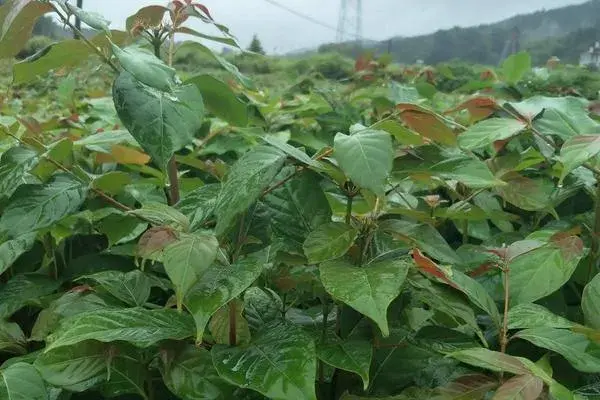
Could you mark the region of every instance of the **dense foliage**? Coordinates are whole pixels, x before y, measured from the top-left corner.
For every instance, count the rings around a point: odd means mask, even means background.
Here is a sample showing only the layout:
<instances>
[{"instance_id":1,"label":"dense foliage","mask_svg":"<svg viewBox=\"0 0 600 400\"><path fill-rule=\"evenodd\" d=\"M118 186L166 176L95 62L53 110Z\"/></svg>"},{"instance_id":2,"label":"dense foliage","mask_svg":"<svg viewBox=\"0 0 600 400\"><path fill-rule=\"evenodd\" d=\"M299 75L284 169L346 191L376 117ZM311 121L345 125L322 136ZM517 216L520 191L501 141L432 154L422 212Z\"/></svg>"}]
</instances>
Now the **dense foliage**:
<instances>
[{"instance_id":1,"label":"dense foliage","mask_svg":"<svg viewBox=\"0 0 600 400\"><path fill-rule=\"evenodd\" d=\"M576 91L561 92L544 85L557 67L532 72L528 53L513 54L497 71L484 68L458 84L460 65L402 69L385 58L360 57L341 82L327 81L309 65L300 79L283 87L263 87L199 41L174 42L180 32L242 49L226 28L216 22L204 5L187 0L146 7L127 20L127 32L109 29L109 22L63 1L10 0L0 8L0 55L9 60L23 49L38 17L51 12L77 33L69 18L73 14L98 33L94 38L53 43L27 59L12 64L12 86L0 101L0 400L99 399L429 399L592 399L600 397L600 217L598 107ZM205 53L223 70L220 74L179 73L172 67L179 54ZM222 36L209 36L184 25L192 17L218 28Z\"/></svg>"}]
</instances>

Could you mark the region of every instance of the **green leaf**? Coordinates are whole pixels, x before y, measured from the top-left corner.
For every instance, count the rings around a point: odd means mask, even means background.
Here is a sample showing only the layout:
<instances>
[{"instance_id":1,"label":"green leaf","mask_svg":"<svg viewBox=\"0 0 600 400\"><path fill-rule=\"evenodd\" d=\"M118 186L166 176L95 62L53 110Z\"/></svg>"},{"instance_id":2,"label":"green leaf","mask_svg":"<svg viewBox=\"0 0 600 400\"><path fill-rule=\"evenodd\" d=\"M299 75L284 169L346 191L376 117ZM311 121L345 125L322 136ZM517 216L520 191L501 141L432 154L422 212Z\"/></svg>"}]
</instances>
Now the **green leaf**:
<instances>
[{"instance_id":1,"label":"green leaf","mask_svg":"<svg viewBox=\"0 0 600 400\"><path fill-rule=\"evenodd\" d=\"M494 395L493 400L534 400L538 399L542 392L544 387L544 382L540 378L533 375L522 375L510 378L499 387Z\"/></svg>"},{"instance_id":2,"label":"green leaf","mask_svg":"<svg viewBox=\"0 0 600 400\"><path fill-rule=\"evenodd\" d=\"M132 80L139 82L151 88L157 89L162 92L172 92L175 85L176 72L174 68L167 66L164 62L149 51L143 48L131 46L123 49L111 43L112 51L119 61L124 70L132 76ZM156 92L155 95L160 95Z\"/></svg>"},{"instance_id":3,"label":"green leaf","mask_svg":"<svg viewBox=\"0 0 600 400\"><path fill-rule=\"evenodd\" d=\"M239 295L258 278L263 270L267 260L264 252L252 254L230 266L225 266L214 264L204 270L197 283L189 292L184 303L193 316L196 324L197 332L197 342L201 342L207 323L212 315L221 307Z\"/></svg>"},{"instance_id":4,"label":"green leaf","mask_svg":"<svg viewBox=\"0 0 600 400\"><path fill-rule=\"evenodd\" d=\"M461 376L446 385L437 388L435 392L440 395L433 398L436 400L456 400L485 399L487 394L498 386L497 380L482 374L471 374Z\"/></svg>"},{"instance_id":5,"label":"green leaf","mask_svg":"<svg viewBox=\"0 0 600 400\"><path fill-rule=\"evenodd\" d=\"M190 230L193 231L199 228L213 213L216 206L221 186L220 184L207 184L196 189L182 196L181 200L177 203L176 208L187 217L190 222Z\"/></svg>"},{"instance_id":6,"label":"green leaf","mask_svg":"<svg viewBox=\"0 0 600 400\"><path fill-rule=\"evenodd\" d=\"M28 305L35 306L41 306L40 302L41 298L55 291L60 286L60 282L54 281L47 277L42 275L17 275L0 288L0 318L8 318L23 307Z\"/></svg>"},{"instance_id":7,"label":"green leaf","mask_svg":"<svg viewBox=\"0 0 600 400\"><path fill-rule=\"evenodd\" d=\"M391 137L388 132L364 128L348 135L341 133L336 134L334 141L334 156L344 173L357 185L363 188L369 189L378 194L382 194L384 189L386 179L391 172L394 155Z\"/></svg>"},{"instance_id":8,"label":"green leaf","mask_svg":"<svg viewBox=\"0 0 600 400\"><path fill-rule=\"evenodd\" d=\"M243 315L243 302L237 299L233 299L230 303L222 307L213 314L208 326L211 333L211 336L217 344L230 344L230 331L231 327L230 322L230 307L234 303L235 311L236 344L239 345L249 344L251 336L248 322Z\"/></svg>"},{"instance_id":9,"label":"green leaf","mask_svg":"<svg viewBox=\"0 0 600 400\"><path fill-rule=\"evenodd\" d=\"M582 165L600 153L600 135L580 135L569 138L563 145L560 151L560 161L563 165L559 183L561 183L568 174L576 168Z\"/></svg>"},{"instance_id":10,"label":"green leaf","mask_svg":"<svg viewBox=\"0 0 600 400\"><path fill-rule=\"evenodd\" d=\"M494 176L490 170L486 163L474 158L459 157L445 160L434 165L430 168L430 172L446 180L456 180L473 189L482 189L505 185L505 183Z\"/></svg>"},{"instance_id":11,"label":"green leaf","mask_svg":"<svg viewBox=\"0 0 600 400\"><path fill-rule=\"evenodd\" d=\"M162 259L165 269L171 281L175 285L178 309L181 309L184 298L190 290L201 278L214 261L216 257L219 244L217 240L213 235L196 233L198 234L183 234L179 236L178 240L168 245L164 250Z\"/></svg>"},{"instance_id":12,"label":"green leaf","mask_svg":"<svg viewBox=\"0 0 600 400\"><path fill-rule=\"evenodd\" d=\"M526 211L538 211L546 209L552 204L553 195L556 189L554 184L550 179L544 178L538 178L534 179L516 174L512 174L502 177L507 185L495 188L501 197L508 202Z\"/></svg>"},{"instance_id":13,"label":"green leaf","mask_svg":"<svg viewBox=\"0 0 600 400\"><path fill-rule=\"evenodd\" d=\"M12 195L0 218L0 231L4 231L14 238L24 234L48 227L78 210L86 198L86 190L81 183L69 175L61 173L56 175L46 184L28 184L20 186Z\"/></svg>"},{"instance_id":14,"label":"green leaf","mask_svg":"<svg viewBox=\"0 0 600 400\"><path fill-rule=\"evenodd\" d=\"M62 0L57 2L70 14L74 15L84 23L93 29L103 31L110 35L110 21L106 20L100 13L86 11L72 4L63 2Z\"/></svg>"},{"instance_id":15,"label":"green leaf","mask_svg":"<svg viewBox=\"0 0 600 400\"><path fill-rule=\"evenodd\" d=\"M63 388L70 391L79 392L85 391L105 381L107 377L108 350L108 346L104 343L93 341L85 341L76 345L61 348L41 353L35 360L34 365L45 381L54 386Z\"/></svg>"},{"instance_id":16,"label":"green leaf","mask_svg":"<svg viewBox=\"0 0 600 400\"><path fill-rule=\"evenodd\" d=\"M409 145L413 146L422 145L425 143L422 137L418 134L405 127L397 121L388 119L375 123L371 128L378 130L385 131L391 134L400 144L405 145Z\"/></svg>"},{"instance_id":17,"label":"green leaf","mask_svg":"<svg viewBox=\"0 0 600 400\"><path fill-rule=\"evenodd\" d=\"M500 118L492 118L480 122L470 127L458 136L458 143L461 148L469 150L475 150L492 144L493 142L510 138L521 132L525 127L524 123L516 119Z\"/></svg>"},{"instance_id":18,"label":"green leaf","mask_svg":"<svg viewBox=\"0 0 600 400\"><path fill-rule=\"evenodd\" d=\"M32 365L23 362L19 362L11 365L4 369L0 370L0 399L5 400L48 400L48 393L45 384L40 375Z\"/></svg>"},{"instance_id":19,"label":"green leaf","mask_svg":"<svg viewBox=\"0 0 600 400\"><path fill-rule=\"evenodd\" d=\"M110 294L120 300L131 306L143 306L147 301L150 295L151 289L153 282L148 275L138 270L135 270L125 273L118 271L104 271L91 275L82 276L79 280L90 280L95 282Z\"/></svg>"},{"instance_id":20,"label":"green leaf","mask_svg":"<svg viewBox=\"0 0 600 400\"><path fill-rule=\"evenodd\" d=\"M292 248L299 254L303 254L303 244L311 231L326 223L331 221L331 210L326 197L318 181L315 173L305 171L293 178L285 184L269 193L264 199L264 203L270 211L272 228L275 235L284 239L287 247Z\"/></svg>"},{"instance_id":21,"label":"green leaf","mask_svg":"<svg viewBox=\"0 0 600 400\"><path fill-rule=\"evenodd\" d=\"M525 375L533 373L541 378L546 382L552 381L551 377L547 376L540 368L536 367L534 363L527 359L506 354L482 348L473 348L450 353L449 356L470 365L488 370L498 372L507 372L518 375Z\"/></svg>"},{"instance_id":22,"label":"green leaf","mask_svg":"<svg viewBox=\"0 0 600 400\"><path fill-rule=\"evenodd\" d=\"M112 171L97 177L92 181L92 187L98 189L107 194L111 195L115 195L121 193L124 187L131 183L132 179L131 175L121 171Z\"/></svg>"},{"instance_id":23,"label":"green leaf","mask_svg":"<svg viewBox=\"0 0 600 400\"><path fill-rule=\"evenodd\" d=\"M570 278L584 254L583 243L580 238L572 236L560 241L551 243L524 253L512 259L509 264L509 278L510 304L514 306L524 303L530 303L549 295L562 287ZM531 282L537 282L533 286Z\"/></svg>"},{"instance_id":24,"label":"green leaf","mask_svg":"<svg viewBox=\"0 0 600 400\"><path fill-rule=\"evenodd\" d=\"M10 197L19 186L24 183L34 183L38 180L28 173L37 161L37 152L28 148L20 146L15 146L7 150L0 159L0 192L3 196Z\"/></svg>"},{"instance_id":25,"label":"green leaf","mask_svg":"<svg viewBox=\"0 0 600 400\"><path fill-rule=\"evenodd\" d=\"M167 169L167 164L174 153L192 142L195 135L203 123L204 109L201 94L194 85L179 86L175 87L172 94L159 91L136 80L133 75L127 72L122 72L116 80L113 86L113 100L120 120L142 147L163 170Z\"/></svg>"},{"instance_id":26,"label":"green leaf","mask_svg":"<svg viewBox=\"0 0 600 400\"><path fill-rule=\"evenodd\" d=\"M336 368L355 373L360 376L363 381L363 387L365 391L369 385L369 371L373 355L373 349L370 341L349 339L347 340L341 340L339 339L332 343L321 343L317 345L317 357L322 361Z\"/></svg>"},{"instance_id":27,"label":"green leaf","mask_svg":"<svg viewBox=\"0 0 600 400\"><path fill-rule=\"evenodd\" d=\"M134 240L146 231L148 227L148 224L133 216L118 214L111 214L97 223L96 228L99 232L107 236L110 247L116 244L126 243Z\"/></svg>"},{"instance_id":28,"label":"green leaf","mask_svg":"<svg viewBox=\"0 0 600 400\"><path fill-rule=\"evenodd\" d=\"M585 335L577 333L564 329L546 328L542 327L523 330L517 333L514 337L526 340L537 346L553 351L561 355L570 362L573 367L580 371L590 373L596 373L600 372L600 359L586 352L591 343Z\"/></svg>"},{"instance_id":29,"label":"green leaf","mask_svg":"<svg viewBox=\"0 0 600 400\"><path fill-rule=\"evenodd\" d=\"M15 239L5 241L0 244L0 274L4 273L20 256L31 249L35 243L36 235L35 233L29 233L15 238Z\"/></svg>"},{"instance_id":30,"label":"green leaf","mask_svg":"<svg viewBox=\"0 0 600 400\"><path fill-rule=\"evenodd\" d=\"M392 219L379 222L379 229L384 232L391 234L394 238L406 241L422 250L430 256L441 262L452 264L462 263L459 257L456 253L449 245L441 234L435 228L430 225L424 224L418 224L408 221Z\"/></svg>"},{"instance_id":31,"label":"green leaf","mask_svg":"<svg viewBox=\"0 0 600 400\"><path fill-rule=\"evenodd\" d=\"M170 339L181 340L193 336L194 329L192 320L188 315L179 313L171 309L160 309L150 310L139 308L131 308L129 309L99 310L81 314L66 319L54 333L48 337L48 345L45 351L76 344L86 340L95 340L103 342L124 341L139 347L148 347L162 340Z\"/></svg>"},{"instance_id":32,"label":"green leaf","mask_svg":"<svg viewBox=\"0 0 600 400\"><path fill-rule=\"evenodd\" d=\"M273 135L271 136L266 136L262 137L262 140L271 145L279 149L294 159L303 163L316 169L320 169L322 165L310 157L303 151L283 141L287 139L282 139Z\"/></svg>"},{"instance_id":33,"label":"green leaf","mask_svg":"<svg viewBox=\"0 0 600 400\"><path fill-rule=\"evenodd\" d=\"M308 235L303 245L304 252L310 264L315 264L342 257L350 248L353 244L359 232L349 225L339 222L332 222L320 225Z\"/></svg>"},{"instance_id":34,"label":"green leaf","mask_svg":"<svg viewBox=\"0 0 600 400\"><path fill-rule=\"evenodd\" d=\"M596 274L592 280L584 287L581 304L585 320L586 325L596 329L600 329L600 274Z\"/></svg>"},{"instance_id":35,"label":"green leaf","mask_svg":"<svg viewBox=\"0 0 600 400\"><path fill-rule=\"evenodd\" d=\"M121 396L127 394L134 394L140 396L144 399L148 399L146 392L146 383L149 376L149 372L146 363L145 355L140 353L139 351L131 346L120 345L118 348L110 347L108 352L112 351L116 353L107 366L107 371L108 379L100 388L102 393L105 398L111 398Z\"/></svg>"},{"instance_id":36,"label":"green leaf","mask_svg":"<svg viewBox=\"0 0 600 400\"><path fill-rule=\"evenodd\" d=\"M228 85L210 75L203 74L194 77L185 81L185 84L191 84L196 86L200 91L204 100L206 107L211 113L235 126L246 126L248 123L248 109L247 104L240 100Z\"/></svg>"},{"instance_id":37,"label":"green leaf","mask_svg":"<svg viewBox=\"0 0 600 400\"><path fill-rule=\"evenodd\" d=\"M268 288L250 287L244 293L244 315L252 331L257 331L268 323L281 318L281 314L283 309L283 302L276 292Z\"/></svg>"},{"instance_id":38,"label":"green leaf","mask_svg":"<svg viewBox=\"0 0 600 400\"><path fill-rule=\"evenodd\" d=\"M179 398L191 400L228 400L234 398L233 392L235 387L230 385L219 376L213 364L210 352L203 348L190 346L186 347L164 366L161 366L161 371L165 385L169 388L169 390Z\"/></svg>"},{"instance_id":39,"label":"green leaf","mask_svg":"<svg viewBox=\"0 0 600 400\"><path fill-rule=\"evenodd\" d=\"M531 56L526 52L519 52L511 55L503 62L502 67L502 71L506 82L511 84L515 84L522 79L525 74L531 70L532 64Z\"/></svg>"},{"instance_id":40,"label":"green leaf","mask_svg":"<svg viewBox=\"0 0 600 400\"><path fill-rule=\"evenodd\" d=\"M279 172L286 158L285 154L273 147L259 145L245 154L233 165L221 190L215 212L218 218L216 232L219 236L232 226L235 218L247 210L259 197Z\"/></svg>"},{"instance_id":41,"label":"green leaf","mask_svg":"<svg viewBox=\"0 0 600 400\"><path fill-rule=\"evenodd\" d=\"M252 389L273 400L303 399L310 400L316 400L315 390L316 366L316 354L315 345L311 337L300 328L288 323L277 322L268 325L255 336L249 346L231 347L223 345L217 345L212 348L213 363L221 377L238 386Z\"/></svg>"},{"instance_id":42,"label":"green leaf","mask_svg":"<svg viewBox=\"0 0 600 400\"><path fill-rule=\"evenodd\" d=\"M27 353L27 341L22 330L18 324L12 322L0 321L0 352L4 353L21 354Z\"/></svg>"},{"instance_id":43,"label":"green leaf","mask_svg":"<svg viewBox=\"0 0 600 400\"><path fill-rule=\"evenodd\" d=\"M508 315L508 329L518 329L542 327L555 328L570 328L576 325L567 319L552 313L544 307L533 303L523 303L515 306L510 309Z\"/></svg>"},{"instance_id":44,"label":"green leaf","mask_svg":"<svg viewBox=\"0 0 600 400\"><path fill-rule=\"evenodd\" d=\"M148 202L143 205L143 207L129 212L129 214L135 215L147 220L151 221L153 225L160 226L169 225L176 229L185 231L189 230L190 223L187 217L176 209L165 204L154 202Z\"/></svg>"},{"instance_id":45,"label":"green leaf","mask_svg":"<svg viewBox=\"0 0 600 400\"><path fill-rule=\"evenodd\" d=\"M0 57L5 58L11 58L18 54L23 48L30 37L37 19L43 15L53 10L50 4L32 0L10 0L5 2L0 8Z\"/></svg>"},{"instance_id":46,"label":"green leaf","mask_svg":"<svg viewBox=\"0 0 600 400\"><path fill-rule=\"evenodd\" d=\"M359 267L355 267L347 262L339 260L323 263L320 267L320 277L325 290L335 299L344 303L373 320L379 327L384 337L390 336L387 317L387 310L391 302L401 293L403 284L410 266L406 261L400 260L384 261Z\"/></svg>"}]
</instances>

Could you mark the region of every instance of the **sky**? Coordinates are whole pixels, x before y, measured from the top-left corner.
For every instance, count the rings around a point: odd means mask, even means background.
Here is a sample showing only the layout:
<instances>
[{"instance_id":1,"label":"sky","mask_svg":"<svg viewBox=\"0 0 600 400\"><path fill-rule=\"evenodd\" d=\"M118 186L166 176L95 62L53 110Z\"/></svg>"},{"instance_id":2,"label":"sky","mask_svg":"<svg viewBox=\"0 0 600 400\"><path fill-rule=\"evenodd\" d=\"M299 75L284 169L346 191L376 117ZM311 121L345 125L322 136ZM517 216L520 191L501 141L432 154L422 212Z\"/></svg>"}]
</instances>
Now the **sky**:
<instances>
[{"instance_id":1,"label":"sky","mask_svg":"<svg viewBox=\"0 0 600 400\"><path fill-rule=\"evenodd\" d=\"M218 22L228 26L243 47L247 46L253 35L257 34L267 52L272 53L282 53L307 48L316 47L321 44L335 41L341 0L198 0L208 7L213 17ZM382 40L395 36L410 36L428 33L455 26L469 26L498 21L519 14L585 2L581 0L513 0L492 1L470 0L363 0L363 37L367 39ZM122 29L126 18L142 6L164 3L160 0L84 0L84 9L99 12L112 22L111 28ZM274 1L329 26L325 27L301 18L269 2ZM197 21L189 26L207 33L213 33L212 29Z\"/></svg>"}]
</instances>

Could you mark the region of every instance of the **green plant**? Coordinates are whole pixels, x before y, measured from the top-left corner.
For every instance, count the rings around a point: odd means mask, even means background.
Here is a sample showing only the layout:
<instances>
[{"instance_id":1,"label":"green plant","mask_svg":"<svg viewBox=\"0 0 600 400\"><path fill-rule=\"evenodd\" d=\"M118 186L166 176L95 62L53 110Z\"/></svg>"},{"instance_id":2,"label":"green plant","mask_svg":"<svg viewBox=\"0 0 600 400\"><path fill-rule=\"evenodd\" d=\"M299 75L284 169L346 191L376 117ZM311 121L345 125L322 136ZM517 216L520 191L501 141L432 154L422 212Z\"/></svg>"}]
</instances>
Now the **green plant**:
<instances>
[{"instance_id":1,"label":"green plant","mask_svg":"<svg viewBox=\"0 0 600 400\"><path fill-rule=\"evenodd\" d=\"M98 31L98 37L54 43L44 54L13 64L14 82L31 82L48 72L89 61L105 66L93 69L100 82L90 80L88 68L72 72L58 88L60 104L19 87L1 104L0 135L0 335L0 399L136 398L151 399L375 399L387 396L391 399L592 399L598 392L600 214L598 122L589 115L586 99L536 96L516 102L507 89L475 96L441 94L417 81L414 86L392 81L385 71L371 71L331 90L306 79L290 87L281 97L269 97L233 65L197 41L174 45L177 33L193 34L202 39L237 45L225 27L216 23L205 6L187 0L143 8L128 20L128 33L109 29L103 18L62 3L12 0L0 8L3 25L0 47L5 58L17 54L28 38L16 34L33 26L36 17L51 11L72 28L69 13ZM204 73L181 81L171 64L181 49L195 49L209 55L230 74L227 83ZM525 53L509 59L497 75L506 88L517 90L531 62ZM217 27L224 35L213 38L183 25L192 17ZM428 67L417 75L427 80L436 72ZM108 81L112 96L98 96ZM73 91L74 83L81 84L84 97Z\"/></svg>"}]
</instances>

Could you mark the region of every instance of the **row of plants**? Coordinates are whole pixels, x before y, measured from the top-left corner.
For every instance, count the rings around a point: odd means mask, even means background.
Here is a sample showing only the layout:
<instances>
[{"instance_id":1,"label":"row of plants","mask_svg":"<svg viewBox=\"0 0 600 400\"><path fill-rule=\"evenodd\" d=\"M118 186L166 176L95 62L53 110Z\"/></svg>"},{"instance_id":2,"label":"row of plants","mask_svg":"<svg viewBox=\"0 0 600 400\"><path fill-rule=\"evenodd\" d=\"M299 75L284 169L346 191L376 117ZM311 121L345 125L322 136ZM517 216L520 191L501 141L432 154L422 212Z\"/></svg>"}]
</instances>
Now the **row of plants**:
<instances>
[{"instance_id":1,"label":"row of plants","mask_svg":"<svg viewBox=\"0 0 600 400\"><path fill-rule=\"evenodd\" d=\"M386 60L358 59L351 80L332 86L308 78L289 83L286 89L272 94L198 40L175 44L179 33L240 48L235 38L203 5L187 0L145 7L127 20L127 31L113 30L104 18L62 1L10 0L0 8L0 56L10 59L21 51L37 18L50 12L70 28L72 14L98 33L94 38L57 42L11 67L14 85L0 103L0 399L335 399L352 400L369 399L594 399L600 395L600 253L599 128L594 109L585 98L530 96L522 88L532 63L527 53L512 55L498 71L486 71L470 94L436 91L433 67L416 72L409 83L396 80ZM172 66L178 52L191 49L213 58L227 74L223 79L203 73L182 78ZM222 36L210 36L185 25L191 18L217 28Z\"/></svg>"}]
</instances>

